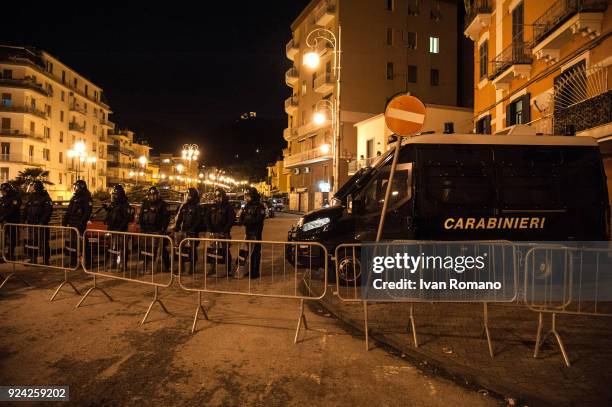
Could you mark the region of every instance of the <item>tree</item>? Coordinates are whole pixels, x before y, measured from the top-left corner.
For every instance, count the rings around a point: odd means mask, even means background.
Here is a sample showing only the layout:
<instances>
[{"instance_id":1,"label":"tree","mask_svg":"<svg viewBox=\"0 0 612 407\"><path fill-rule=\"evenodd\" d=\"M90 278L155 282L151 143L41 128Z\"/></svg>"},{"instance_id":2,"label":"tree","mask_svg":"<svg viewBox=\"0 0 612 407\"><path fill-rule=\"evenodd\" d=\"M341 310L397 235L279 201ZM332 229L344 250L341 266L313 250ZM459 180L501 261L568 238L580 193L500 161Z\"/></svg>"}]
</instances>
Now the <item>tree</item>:
<instances>
[{"instance_id":1,"label":"tree","mask_svg":"<svg viewBox=\"0 0 612 407\"><path fill-rule=\"evenodd\" d=\"M43 182L43 184L50 185L55 185L47 179L49 175L49 171L34 167L30 167L18 172L17 177L9 182L16 188L25 191L28 185L33 181L38 180Z\"/></svg>"}]
</instances>

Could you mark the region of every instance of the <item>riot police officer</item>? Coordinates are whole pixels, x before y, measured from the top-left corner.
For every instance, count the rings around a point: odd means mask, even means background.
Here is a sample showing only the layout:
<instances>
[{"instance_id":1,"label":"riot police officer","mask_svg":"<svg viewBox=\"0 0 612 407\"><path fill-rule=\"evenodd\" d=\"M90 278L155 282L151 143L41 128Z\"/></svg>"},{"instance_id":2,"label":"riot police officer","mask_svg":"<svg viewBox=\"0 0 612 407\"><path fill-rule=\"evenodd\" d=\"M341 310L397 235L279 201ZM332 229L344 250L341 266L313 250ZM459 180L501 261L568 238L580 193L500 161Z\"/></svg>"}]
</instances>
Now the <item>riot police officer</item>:
<instances>
[{"instance_id":1,"label":"riot police officer","mask_svg":"<svg viewBox=\"0 0 612 407\"><path fill-rule=\"evenodd\" d=\"M106 216L104 222L109 231L117 231L124 232L128 231L128 227L134 216L133 208L129 204L128 199L123 186L119 184L114 186L111 195L111 204L102 206L106 209ZM117 264L121 264L123 269L126 267L126 253L128 246L125 235L117 234L110 235L110 241L108 251L111 260L110 262L111 268L116 268Z\"/></svg>"},{"instance_id":2,"label":"riot police officer","mask_svg":"<svg viewBox=\"0 0 612 407\"><path fill-rule=\"evenodd\" d=\"M165 235L170 221L170 214L167 208L167 204L161 197L160 192L156 186L151 186L147 192L147 196L142 204L139 215L139 225L142 233ZM166 240L164 238L162 248L162 259L164 271L169 271L170 265L170 260L167 248ZM155 249L153 246L149 248Z\"/></svg>"},{"instance_id":3,"label":"riot police officer","mask_svg":"<svg viewBox=\"0 0 612 407\"><path fill-rule=\"evenodd\" d=\"M176 219L174 231L183 233L185 237L189 238L198 237L198 233L201 227L202 221L202 211L200 207L200 195L196 188L189 188L184 202L179 209ZM185 253L181 252L179 254L182 266L186 260L190 262L190 272L193 274L198 258L197 249L199 241L188 241L184 246Z\"/></svg>"},{"instance_id":4,"label":"riot police officer","mask_svg":"<svg viewBox=\"0 0 612 407\"><path fill-rule=\"evenodd\" d=\"M239 223L245 227L245 240L250 240L261 241L263 230L266 210L261 201L260 195L256 189L251 186L245 195L245 199L246 203L244 207L241 211ZM258 278L260 274L261 243L254 243L249 245L250 249L249 259L250 265L249 269L251 278ZM235 277L241 277L239 274Z\"/></svg>"},{"instance_id":5,"label":"riot police officer","mask_svg":"<svg viewBox=\"0 0 612 407\"><path fill-rule=\"evenodd\" d=\"M52 200L45 188L42 181L36 180L29 185L27 191L28 194L23 213L23 219L24 223L32 225L48 225L50 221L53 210ZM37 263L38 254L42 249L43 260L46 265L49 265L50 253L49 240L50 230L47 228L37 228L29 227L27 233L28 235L26 247L30 253L31 263Z\"/></svg>"},{"instance_id":6,"label":"riot police officer","mask_svg":"<svg viewBox=\"0 0 612 407\"><path fill-rule=\"evenodd\" d=\"M231 229L235 220L236 214L224 190L220 188L215 189L214 202L206 214L206 229L214 237L226 239L231 239ZM231 271L231 254L227 245L220 244L216 249L217 253L207 253L207 257L210 254L222 259L225 262L228 275ZM215 274L218 261L212 261L210 258L206 260L215 266L208 274Z\"/></svg>"},{"instance_id":7,"label":"riot police officer","mask_svg":"<svg viewBox=\"0 0 612 407\"><path fill-rule=\"evenodd\" d=\"M0 185L0 224L9 223L20 223L20 209L22 201L19 192L9 183L7 182ZM15 226L5 229L5 241L8 241L8 249L7 258L11 261L14 257L14 251L18 238L18 227Z\"/></svg>"},{"instance_id":8,"label":"riot police officer","mask_svg":"<svg viewBox=\"0 0 612 407\"><path fill-rule=\"evenodd\" d=\"M91 195L84 180L77 180L73 185L73 195L62 221L62 225L76 228L82 236L85 231L93 209L93 203ZM75 267L77 260L77 246L78 242L71 232L70 237L67 243L66 250L70 253L71 267ZM85 250L85 257L86 263L90 264L90 256L91 254L89 250Z\"/></svg>"}]
</instances>

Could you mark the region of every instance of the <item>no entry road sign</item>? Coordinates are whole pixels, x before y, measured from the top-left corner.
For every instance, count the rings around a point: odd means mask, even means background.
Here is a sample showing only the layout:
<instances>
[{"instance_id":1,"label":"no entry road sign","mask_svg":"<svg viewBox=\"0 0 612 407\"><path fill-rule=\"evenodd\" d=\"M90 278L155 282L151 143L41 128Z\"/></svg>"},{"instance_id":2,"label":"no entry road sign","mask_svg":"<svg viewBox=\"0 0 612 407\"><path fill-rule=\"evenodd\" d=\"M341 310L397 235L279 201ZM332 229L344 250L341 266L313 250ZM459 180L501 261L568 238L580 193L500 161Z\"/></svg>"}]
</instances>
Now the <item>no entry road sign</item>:
<instances>
[{"instance_id":1,"label":"no entry road sign","mask_svg":"<svg viewBox=\"0 0 612 407\"><path fill-rule=\"evenodd\" d=\"M407 136L418 132L422 129L426 115L426 110L424 104L416 97L408 95L394 97L388 104L385 113L385 122L388 128L396 134L402 136Z\"/></svg>"}]
</instances>

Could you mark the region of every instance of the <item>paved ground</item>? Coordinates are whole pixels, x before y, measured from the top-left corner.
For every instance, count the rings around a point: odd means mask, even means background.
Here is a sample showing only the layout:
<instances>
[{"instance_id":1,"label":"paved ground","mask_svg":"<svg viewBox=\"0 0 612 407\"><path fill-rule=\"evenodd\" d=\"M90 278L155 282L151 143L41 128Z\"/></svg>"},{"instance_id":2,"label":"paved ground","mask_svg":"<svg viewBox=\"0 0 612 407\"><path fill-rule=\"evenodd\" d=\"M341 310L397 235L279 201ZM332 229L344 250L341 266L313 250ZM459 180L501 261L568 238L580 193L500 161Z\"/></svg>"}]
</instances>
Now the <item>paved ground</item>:
<instances>
[{"instance_id":1,"label":"paved ground","mask_svg":"<svg viewBox=\"0 0 612 407\"><path fill-rule=\"evenodd\" d=\"M205 304L209 310L211 321L201 321L195 336L189 332L196 305L194 295L173 287L162 291L162 298L173 315L168 317L155 307L151 320L140 328L138 324L151 298L151 290L135 284L109 281L101 283L116 301L110 303L98 293L88 299L83 307L74 309L78 297L68 291L62 292L56 301L49 303L48 299L61 277L58 272L30 268L19 271L34 287L24 289L17 281L0 290L0 383L6 385L70 385L72 405L283 405L407 405L414 406L497 405L499 400L431 373L426 367L412 364L382 349L364 352L362 339L345 330L346 326L315 304L305 310L310 329L300 334L300 343L293 345L293 339L299 311L297 301L225 296L207 296ZM264 238L284 239L288 224L296 218L285 216L268 221ZM78 287L86 288L91 280L81 272L73 277ZM0 271L6 271L8 266L2 265ZM233 237L241 237L238 230Z\"/></svg>"}]
</instances>

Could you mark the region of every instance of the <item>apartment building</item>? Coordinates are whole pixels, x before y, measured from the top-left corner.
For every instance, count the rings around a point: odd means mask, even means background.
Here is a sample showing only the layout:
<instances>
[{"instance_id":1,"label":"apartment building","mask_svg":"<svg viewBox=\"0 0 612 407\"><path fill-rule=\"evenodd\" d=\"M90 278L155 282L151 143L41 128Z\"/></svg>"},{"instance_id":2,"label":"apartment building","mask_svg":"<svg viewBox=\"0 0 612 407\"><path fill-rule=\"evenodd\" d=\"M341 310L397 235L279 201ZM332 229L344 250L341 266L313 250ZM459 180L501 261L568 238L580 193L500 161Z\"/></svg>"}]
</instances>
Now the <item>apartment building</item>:
<instances>
[{"instance_id":1,"label":"apartment building","mask_svg":"<svg viewBox=\"0 0 612 407\"><path fill-rule=\"evenodd\" d=\"M341 185L348 177L348 162L357 158L357 134L354 124L384 111L387 101L397 93L409 93L428 103L454 106L457 102L457 3L452 1L398 0L312 0L291 25L292 37L286 46L286 55L294 64L286 71L285 80L292 93L285 101L285 110L288 115L288 124L283 134L288 146L284 151L284 169L291 174L290 208L305 211L323 205L333 181L332 157L334 141L331 119L320 125L314 124L313 120L322 100L335 101L338 97L334 67L334 51L340 51L340 138L337 148L339 159L337 184ZM314 49L306 43L308 34L318 28L326 28L334 34L338 45L335 50L327 41L318 41ZM304 55L314 50L320 56L319 66L313 69L304 64Z\"/></svg>"},{"instance_id":2,"label":"apartment building","mask_svg":"<svg viewBox=\"0 0 612 407\"><path fill-rule=\"evenodd\" d=\"M277 160L276 162L267 166L267 185L269 185L270 194L286 194L289 192L290 174L284 170L284 164L283 160Z\"/></svg>"},{"instance_id":3,"label":"apartment building","mask_svg":"<svg viewBox=\"0 0 612 407\"><path fill-rule=\"evenodd\" d=\"M545 134L589 135L600 139L612 135L610 108L612 97L608 76L612 62L612 11L605 0L473 0L466 7L467 16L464 34L474 41L474 85L475 91L474 128L477 133L508 133L512 126L523 124L531 126L534 132Z\"/></svg>"},{"instance_id":4,"label":"apartment building","mask_svg":"<svg viewBox=\"0 0 612 407\"><path fill-rule=\"evenodd\" d=\"M112 112L103 97L103 92L101 88L48 53L34 48L26 47L0 46L0 178L2 182L15 178L22 169L29 167L38 167L49 171L48 180L53 183L47 189L54 200L70 199L72 183L80 178L85 180L92 191L106 188L106 169L108 133L115 126L108 118Z\"/></svg>"},{"instance_id":5,"label":"apartment building","mask_svg":"<svg viewBox=\"0 0 612 407\"><path fill-rule=\"evenodd\" d=\"M151 162L150 153L151 148L146 141L139 141L135 139L134 132L127 130L114 130L108 134L109 143L108 148L108 160L107 164L108 170L107 177L107 181L109 188L120 183L129 188L139 185L150 185L153 181L159 167L154 163Z\"/></svg>"}]
</instances>

